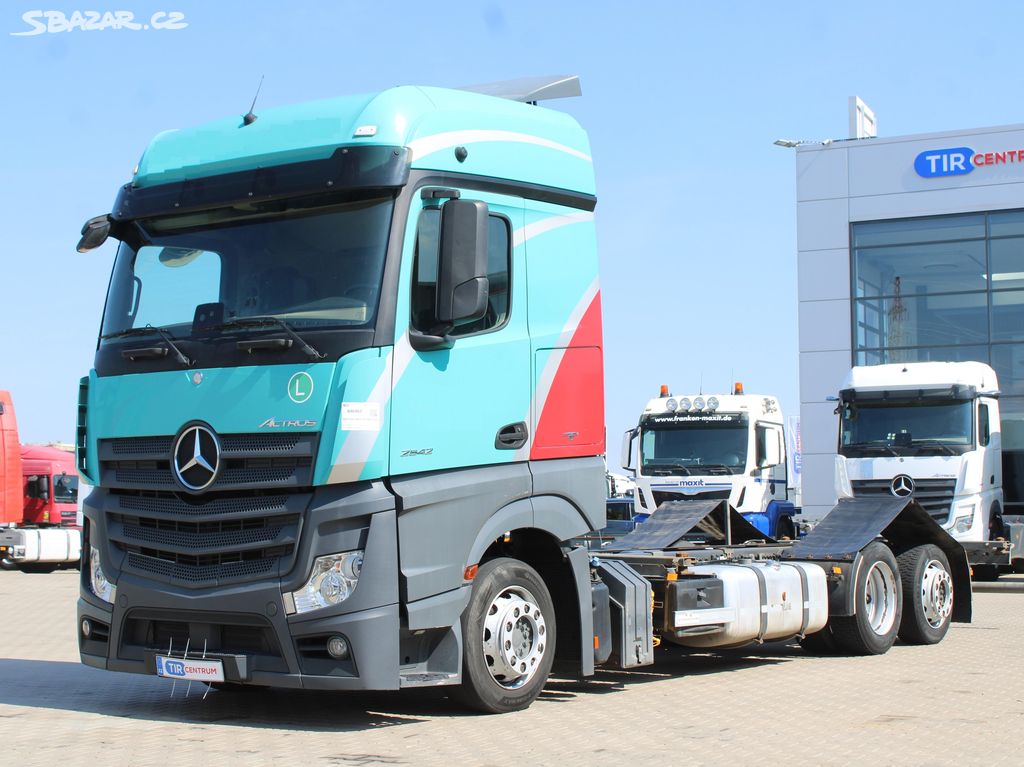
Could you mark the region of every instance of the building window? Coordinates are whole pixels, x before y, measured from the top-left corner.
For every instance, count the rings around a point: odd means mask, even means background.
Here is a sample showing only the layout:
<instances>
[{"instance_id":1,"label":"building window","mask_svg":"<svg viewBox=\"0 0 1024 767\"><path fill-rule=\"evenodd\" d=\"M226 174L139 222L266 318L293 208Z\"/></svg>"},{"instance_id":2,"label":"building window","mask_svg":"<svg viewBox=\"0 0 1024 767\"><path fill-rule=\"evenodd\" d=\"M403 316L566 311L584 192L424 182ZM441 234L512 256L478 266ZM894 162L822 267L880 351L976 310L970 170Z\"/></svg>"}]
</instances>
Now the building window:
<instances>
[{"instance_id":1,"label":"building window","mask_svg":"<svg viewBox=\"0 0 1024 767\"><path fill-rule=\"evenodd\" d=\"M999 379L1005 493L1009 513L1024 513L1024 210L852 223L851 238L853 361L857 365L925 361L980 361L992 365Z\"/></svg>"}]
</instances>

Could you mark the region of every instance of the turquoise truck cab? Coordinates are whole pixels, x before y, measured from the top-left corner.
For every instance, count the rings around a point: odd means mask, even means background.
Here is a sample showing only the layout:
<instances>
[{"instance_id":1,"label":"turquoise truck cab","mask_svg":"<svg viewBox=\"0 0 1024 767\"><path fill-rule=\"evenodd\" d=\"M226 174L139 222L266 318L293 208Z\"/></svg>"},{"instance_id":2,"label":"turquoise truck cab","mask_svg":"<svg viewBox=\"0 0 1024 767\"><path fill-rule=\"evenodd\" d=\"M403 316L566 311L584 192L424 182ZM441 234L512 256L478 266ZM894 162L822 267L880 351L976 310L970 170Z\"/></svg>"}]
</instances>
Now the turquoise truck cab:
<instances>
[{"instance_id":1,"label":"turquoise truck cab","mask_svg":"<svg viewBox=\"0 0 1024 767\"><path fill-rule=\"evenodd\" d=\"M578 88L571 80L528 84L513 99L465 90L407 87L274 109L160 134L150 144L109 214L87 222L79 250L89 250L109 235L119 239L94 364L79 393L78 468L94 489L84 503L83 575L78 614L81 659L97 668L244 684L321 689L383 689L452 683L468 703L492 712L522 707L538 695L557 652L589 674L594 665L587 553L563 542L604 525L604 442L601 314L594 223L594 179L587 135L569 115L535 105L544 92Z\"/></svg>"}]
</instances>

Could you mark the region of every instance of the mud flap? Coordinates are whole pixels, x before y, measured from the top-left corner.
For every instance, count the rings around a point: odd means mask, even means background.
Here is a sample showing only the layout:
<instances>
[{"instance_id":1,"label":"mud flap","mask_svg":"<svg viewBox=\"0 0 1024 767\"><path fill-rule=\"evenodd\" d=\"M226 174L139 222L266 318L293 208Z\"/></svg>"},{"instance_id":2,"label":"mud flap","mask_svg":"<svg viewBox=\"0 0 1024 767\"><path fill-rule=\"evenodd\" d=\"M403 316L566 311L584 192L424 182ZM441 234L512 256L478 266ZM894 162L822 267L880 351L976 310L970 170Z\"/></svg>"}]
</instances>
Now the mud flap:
<instances>
[{"instance_id":1,"label":"mud flap","mask_svg":"<svg viewBox=\"0 0 1024 767\"><path fill-rule=\"evenodd\" d=\"M697 542L719 545L735 545L755 540L773 543L773 539L758 530L724 500L682 500L665 502L645 521L628 534L617 539L602 547L601 551L662 550L670 549L686 536Z\"/></svg>"},{"instance_id":2,"label":"mud flap","mask_svg":"<svg viewBox=\"0 0 1024 767\"><path fill-rule=\"evenodd\" d=\"M861 497L841 500L808 534L782 553L782 559L817 562L829 572L837 566L843 570L842 580L837 583L830 581L830 614L847 615L852 614L853 595L849 587L854 583L861 550L878 537L885 538L896 552L921 544L934 544L947 555L954 584L954 606L952 620L958 622L970 622L972 613L970 571L966 554L962 545L954 539L912 498Z\"/></svg>"}]
</instances>

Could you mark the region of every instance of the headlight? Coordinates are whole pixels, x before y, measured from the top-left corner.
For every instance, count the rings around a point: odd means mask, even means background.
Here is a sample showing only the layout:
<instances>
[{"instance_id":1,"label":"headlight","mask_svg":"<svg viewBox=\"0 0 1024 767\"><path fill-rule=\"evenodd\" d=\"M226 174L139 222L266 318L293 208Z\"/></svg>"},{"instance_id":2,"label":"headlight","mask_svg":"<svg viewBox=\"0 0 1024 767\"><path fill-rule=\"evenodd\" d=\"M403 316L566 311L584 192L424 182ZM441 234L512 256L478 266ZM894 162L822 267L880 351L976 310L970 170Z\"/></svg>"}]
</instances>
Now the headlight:
<instances>
[{"instance_id":1,"label":"headlight","mask_svg":"<svg viewBox=\"0 0 1024 767\"><path fill-rule=\"evenodd\" d=\"M719 406L719 400L715 397L708 397L707 404L707 408L710 410L716 410Z\"/></svg>"},{"instance_id":2,"label":"headlight","mask_svg":"<svg viewBox=\"0 0 1024 767\"><path fill-rule=\"evenodd\" d=\"M351 595L357 585L363 560L363 551L359 550L320 557L315 560L310 577L304 586L298 591L285 594L287 612L299 614L320 609L341 603Z\"/></svg>"},{"instance_id":3,"label":"headlight","mask_svg":"<svg viewBox=\"0 0 1024 767\"><path fill-rule=\"evenodd\" d=\"M677 407L677 401L673 398L669 398L665 404L666 409L670 412L676 411Z\"/></svg>"},{"instance_id":4,"label":"headlight","mask_svg":"<svg viewBox=\"0 0 1024 767\"><path fill-rule=\"evenodd\" d=\"M696 397L693 402L693 408L696 410L703 410L705 406L705 400L701 397Z\"/></svg>"},{"instance_id":5,"label":"headlight","mask_svg":"<svg viewBox=\"0 0 1024 767\"><path fill-rule=\"evenodd\" d=\"M691 406L691 401L687 398L682 398L678 404L678 409L682 411L686 411L690 410Z\"/></svg>"},{"instance_id":6,"label":"headlight","mask_svg":"<svg viewBox=\"0 0 1024 767\"><path fill-rule=\"evenodd\" d=\"M95 596L108 603L113 604L116 597L116 586L109 581L102 570L99 553L95 547L90 547L89 562L90 583L91 589Z\"/></svg>"},{"instance_id":7,"label":"headlight","mask_svg":"<svg viewBox=\"0 0 1024 767\"><path fill-rule=\"evenodd\" d=\"M952 528L954 532L961 533L966 533L973 527L975 512L975 503L969 502L957 506L956 516Z\"/></svg>"}]
</instances>

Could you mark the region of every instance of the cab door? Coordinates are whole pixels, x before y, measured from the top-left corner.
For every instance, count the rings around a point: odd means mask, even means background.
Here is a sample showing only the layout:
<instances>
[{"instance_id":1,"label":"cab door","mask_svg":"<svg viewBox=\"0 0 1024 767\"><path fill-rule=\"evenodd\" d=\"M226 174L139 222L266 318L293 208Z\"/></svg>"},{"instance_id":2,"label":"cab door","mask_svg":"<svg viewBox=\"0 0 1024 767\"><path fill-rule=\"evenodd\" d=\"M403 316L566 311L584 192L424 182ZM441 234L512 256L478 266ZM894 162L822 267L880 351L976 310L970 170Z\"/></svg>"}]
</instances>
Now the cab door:
<instances>
[{"instance_id":1,"label":"cab door","mask_svg":"<svg viewBox=\"0 0 1024 767\"><path fill-rule=\"evenodd\" d=\"M443 199L423 199L418 196L411 209L407 225L396 319L396 342L391 409L390 474L397 475L510 462L524 459L530 408L530 349L526 310L525 250L514 244L514 233L523 226L523 201L516 197L461 189L461 199L484 201L488 207L488 307L484 318L451 331L451 347L424 351L411 348L409 330L431 333L435 306L439 228Z\"/></svg>"}]
</instances>

